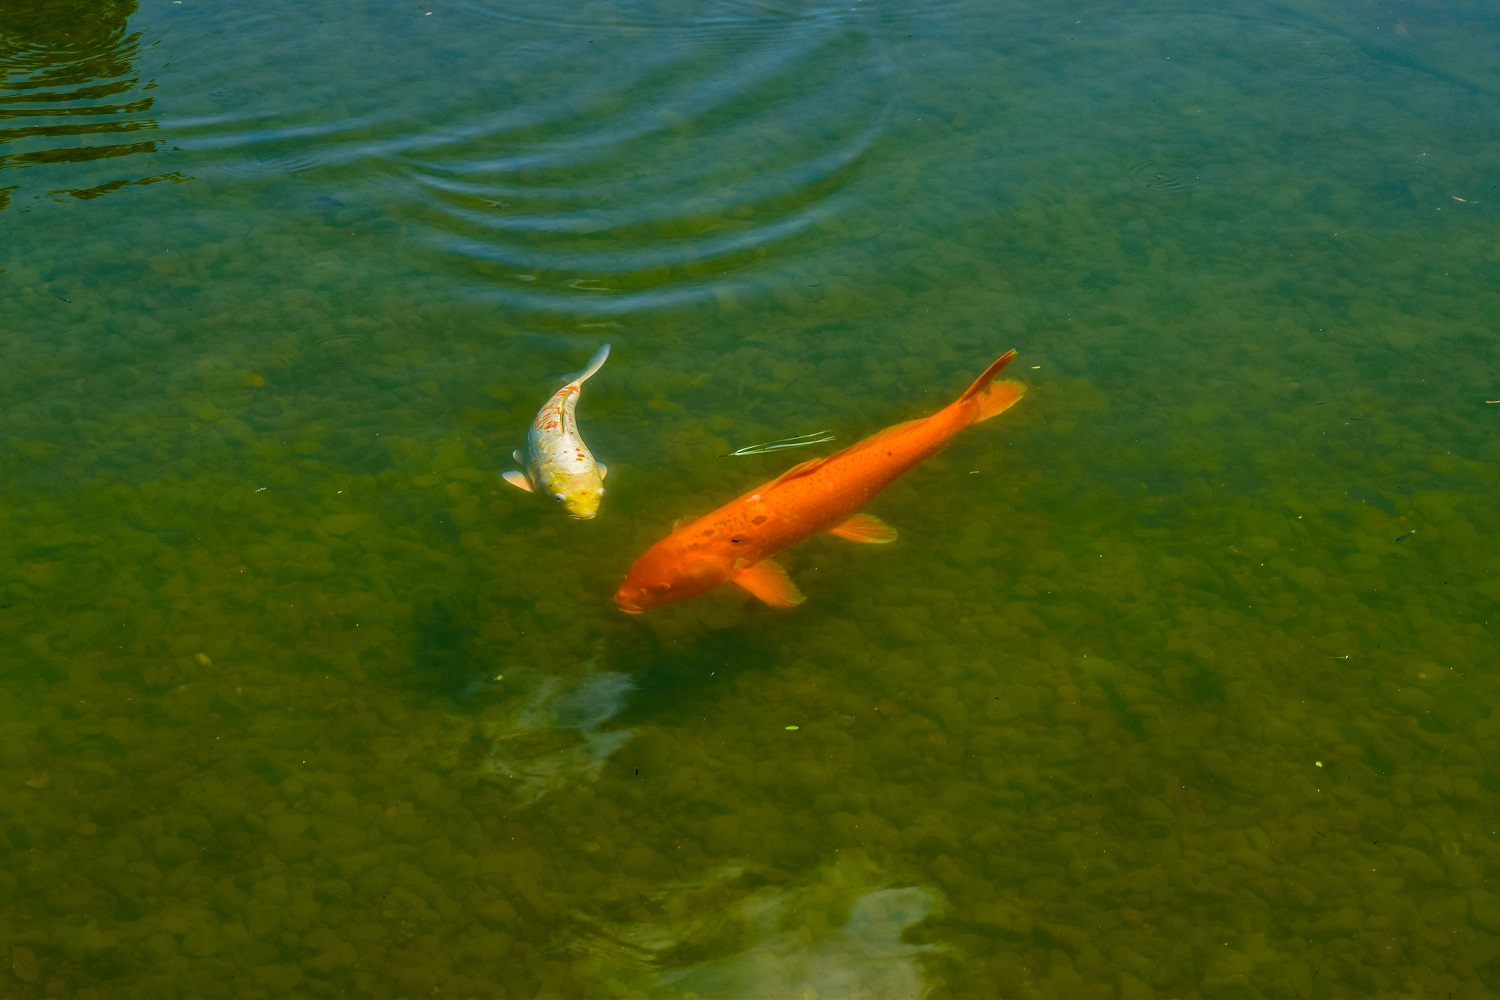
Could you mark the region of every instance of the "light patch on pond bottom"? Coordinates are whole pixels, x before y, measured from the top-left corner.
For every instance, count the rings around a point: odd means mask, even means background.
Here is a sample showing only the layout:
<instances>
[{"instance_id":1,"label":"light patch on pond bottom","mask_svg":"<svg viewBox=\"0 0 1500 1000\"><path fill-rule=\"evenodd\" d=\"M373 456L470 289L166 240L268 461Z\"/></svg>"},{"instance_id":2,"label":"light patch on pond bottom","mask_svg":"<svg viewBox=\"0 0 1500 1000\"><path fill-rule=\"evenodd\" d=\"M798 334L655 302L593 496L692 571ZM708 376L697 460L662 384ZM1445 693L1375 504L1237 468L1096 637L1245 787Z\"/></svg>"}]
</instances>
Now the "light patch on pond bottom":
<instances>
[{"instance_id":1,"label":"light patch on pond bottom","mask_svg":"<svg viewBox=\"0 0 1500 1000\"><path fill-rule=\"evenodd\" d=\"M501 719L485 722L481 729L492 745L484 764L485 773L513 786L518 796L527 803L535 802L550 792L569 785L596 780L605 761L633 737L634 729L601 729L624 709L635 682L620 672L592 672L571 683L557 677L547 677L516 711Z\"/></svg>"},{"instance_id":2,"label":"light patch on pond bottom","mask_svg":"<svg viewBox=\"0 0 1500 1000\"><path fill-rule=\"evenodd\" d=\"M742 998L746 997L857 998L864 1000L914 1000L925 995L929 985L919 956L937 950L935 945L907 943L903 935L934 912L938 896L930 889L914 886L873 888L882 878L864 859L850 857L820 870L812 879L791 885L765 885L766 880L786 877L780 873L745 867L721 868L696 885L675 886L662 892L651 909L662 915L655 921L597 925L592 928L584 961L607 987L657 997Z\"/></svg>"}]
</instances>

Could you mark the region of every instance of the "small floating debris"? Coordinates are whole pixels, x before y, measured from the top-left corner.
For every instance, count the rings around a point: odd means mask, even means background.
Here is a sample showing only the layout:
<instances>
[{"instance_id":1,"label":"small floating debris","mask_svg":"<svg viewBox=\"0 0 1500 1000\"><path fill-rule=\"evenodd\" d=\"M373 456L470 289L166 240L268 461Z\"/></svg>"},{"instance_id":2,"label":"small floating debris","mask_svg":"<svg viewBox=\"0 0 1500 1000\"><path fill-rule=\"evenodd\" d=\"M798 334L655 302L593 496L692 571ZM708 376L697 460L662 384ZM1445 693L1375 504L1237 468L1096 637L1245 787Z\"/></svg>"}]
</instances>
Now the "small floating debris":
<instances>
[{"instance_id":1,"label":"small floating debris","mask_svg":"<svg viewBox=\"0 0 1500 1000\"><path fill-rule=\"evenodd\" d=\"M789 725L784 728L788 731L797 731L800 727L796 725Z\"/></svg>"},{"instance_id":2,"label":"small floating debris","mask_svg":"<svg viewBox=\"0 0 1500 1000\"><path fill-rule=\"evenodd\" d=\"M743 457L769 453L777 451L826 443L835 440L836 435L826 430L743 447L720 457Z\"/></svg>"}]
</instances>

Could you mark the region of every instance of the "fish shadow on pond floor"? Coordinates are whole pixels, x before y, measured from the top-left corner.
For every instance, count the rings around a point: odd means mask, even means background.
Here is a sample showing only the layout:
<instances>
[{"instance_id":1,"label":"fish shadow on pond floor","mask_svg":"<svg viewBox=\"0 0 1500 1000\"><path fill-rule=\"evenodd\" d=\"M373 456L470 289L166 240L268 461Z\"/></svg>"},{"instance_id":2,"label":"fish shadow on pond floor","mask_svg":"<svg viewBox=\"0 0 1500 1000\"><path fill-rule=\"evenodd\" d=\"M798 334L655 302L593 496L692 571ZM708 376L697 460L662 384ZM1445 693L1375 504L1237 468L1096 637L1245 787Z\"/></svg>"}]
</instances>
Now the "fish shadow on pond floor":
<instances>
[{"instance_id":1,"label":"fish shadow on pond floor","mask_svg":"<svg viewBox=\"0 0 1500 1000\"><path fill-rule=\"evenodd\" d=\"M485 708L478 723L476 747L483 754L478 766L486 779L507 786L525 804L535 803L544 796L597 780L606 762L629 744L642 726L671 727L699 716L698 692L747 670L765 669L772 661L770 654L748 645L739 630L705 636L678 649L664 649L655 641L610 651L601 639L596 655L583 664L550 672L522 667L504 680L519 689L514 701Z\"/></svg>"},{"instance_id":2,"label":"fish shadow on pond floor","mask_svg":"<svg viewBox=\"0 0 1500 1000\"><path fill-rule=\"evenodd\" d=\"M766 671L775 664L775 654L757 642L750 624L742 627L720 629L684 639L666 638L646 628L635 630L608 655L609 666L634 678L636 695L621 714L622 723L635 726L647 721L667 725L698 716L700 692L734 680L745 672Z\"/></svg>"},{"instance_id":3,"label":"fish shadow on pond floor","mask_svg":"<svg viewBox=\"0 0 1500 1000\"><path fill-rule=\"evenodd\" d=\"M425 600L414 607L412 623L415 635L413 686L432 695L459 702L468 702L493 687L487 682L491 672L476 644L479 634L474 609L463 607L459 599L438 597Z\"/></svg>"},{"instance_id":4,"label":"fish shadow on pond floor","mask_svg":"<svg viewBox=\"0 0 1500 1000\"><path fill-rule=\"evenodd\" d=\"M753 621L734 627L717 627L718 615L703 632L690 621L662 629L634 626L600 637L576 656L557 663L534 663L514 646L485 637L480 612L460 595L433 593L413 604L411 658L391 682L445 704L454 718L473 724L458 751L463 767L477 769L484 780L508 788L523 805L598 779L604 764L630 742L642 726L673 727L699 717L704 696L748 671L766 671L775 664L775 655L754 638Z\"/></svg>"}]
</instances>

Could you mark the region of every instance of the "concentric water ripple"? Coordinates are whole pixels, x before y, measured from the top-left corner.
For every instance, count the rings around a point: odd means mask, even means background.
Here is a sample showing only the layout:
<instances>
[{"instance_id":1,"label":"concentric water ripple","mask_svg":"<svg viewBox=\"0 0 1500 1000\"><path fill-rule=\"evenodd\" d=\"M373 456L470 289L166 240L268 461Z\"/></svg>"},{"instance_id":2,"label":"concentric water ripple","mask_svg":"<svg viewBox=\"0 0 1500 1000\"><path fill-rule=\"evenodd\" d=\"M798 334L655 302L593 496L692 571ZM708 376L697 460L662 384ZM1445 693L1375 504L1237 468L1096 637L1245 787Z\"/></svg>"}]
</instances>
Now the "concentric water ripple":
<instances>
[{"instance_id":1,"label":"concentric water ripple","mask_svg":"<svg viewBox=\"0 0 1500 1000\"><path fill-rule=\"evenodd\" d=\"M1139 188L1158 194L1172 194L1190 191L1202 183L1202 175L1197 167L1179 158L1168 155L1160 155L1132 164L1129 169L1130 174Z\"/></svg>"},{"instance_id":2,"label":"concentric water ripple","mask_svg":"<svg viewBox=\"0 0 1500 1000\"><path fill-rule=\"evenodd\" d=\"M129 30L128 19L137 10L134 1L102 6L73 0L9 0L0 6L0 171L84 164L157 150L150 81L143 85L134 64L141 52L141 36ZM42 189L88 199L129 184L149 183L166 177L113 177L102 183L92 174L44 169L40 175ZM0 184L0 209L25 176L18 174L16 184Z\"/></svg>"},{"instance_id":3,"label":"concentric water ripple","mask_svg":"<svg viewBox=\"0 0 1500 1000\"><path fill-rule=\"evenodd\" d=\"M414 204L415 218L433 247L472 266L488 293L517 306L617 312L687 299L709 292L718 278L751 270L837 212L882 132L889 91L882 54L856 10L732 5L677 14L659 4L601 4L573 12L573 20L541 22L579 34L550 67L533 67L538 79L569 81L561 94L540 88L531 99L513 103L406 160L428 198ZM627 61L595 57L600 32L634 53ZM508 24L522 15L498 8L495 19Z\"/></svg>"},{"instance_id":4,"label":"concentric water ripple","mask_svg":"<svg viewBox=\"0 0 1500 1000\"><path fill-rule=\"evenodd\" d=\"M856 194L868 160L884 134L892 92L890 62L860 3L629 0L588 4L555 13L537 5L469 3L450 7L388 8L348 23L344 49L328 54L334 6L286 7L275 18L221 11L197 15L173 40L181 48L207 47L227 33L253 34L257 44L195 67L201 86L164 124L196 174L239 184L268 184L295 173L354 207L396 222L403 239L434 253L433 268L465 273L475 298L526 309L615 313L713 295L725 280L742 281L813 250L820 227ZM353 52L370 52L355 92L338 75L338 60L356 61ZM412 45L401 58L388 51L391 37L409 37Z\"/></svg>"},{"instance_id":5,"label":"concentric water ripple","mask_svg":"<svg viewBox=\"0 0 1500 1000\"><path fill-rule=\"evenodd\" d=\"M708 29L732 28L741 31L779 32L790 22L809 21L838 16L855 6L846 2L806 3L790 0L722 0L716 3L689 5L673 0L594 0L566 9L528 9L513 3L468 2L464 7L509 21L558 27L592 29L629 28L693 32Z\"/></svg>"}]
</instances>

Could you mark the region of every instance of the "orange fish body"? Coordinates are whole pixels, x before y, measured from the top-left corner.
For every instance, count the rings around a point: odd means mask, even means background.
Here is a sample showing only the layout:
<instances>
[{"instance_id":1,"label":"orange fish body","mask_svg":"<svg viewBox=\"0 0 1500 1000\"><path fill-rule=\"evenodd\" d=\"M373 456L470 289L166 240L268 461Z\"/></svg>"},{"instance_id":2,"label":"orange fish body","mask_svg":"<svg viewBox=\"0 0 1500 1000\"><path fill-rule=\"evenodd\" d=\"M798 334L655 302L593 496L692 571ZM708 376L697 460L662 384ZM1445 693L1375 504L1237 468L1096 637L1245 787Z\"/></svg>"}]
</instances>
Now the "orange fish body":
<instances>
[{"instance_id":1,"label":"orange fish body","mask_svg":"<svg viewBox=\"0 0 1500 1000\"><path fill-rule=\"evenodd\" d=\"M805 462L711 513L676 529L636 560L614 598L618 608L629 613L706 594L731 580L768 604L781 607L798 605L804 598L772 556L811 535L826 531L853 541L876 543L895 541L896 531L875 517L855 512L898 476L936 454L961 429L1004 411L1020 399L1025 387L1011 381L993 382L995 377L1017 354L1012 350L993 363L958 400L930 416L892 426L830 456Z\"/></svg>"}]
</instances>

